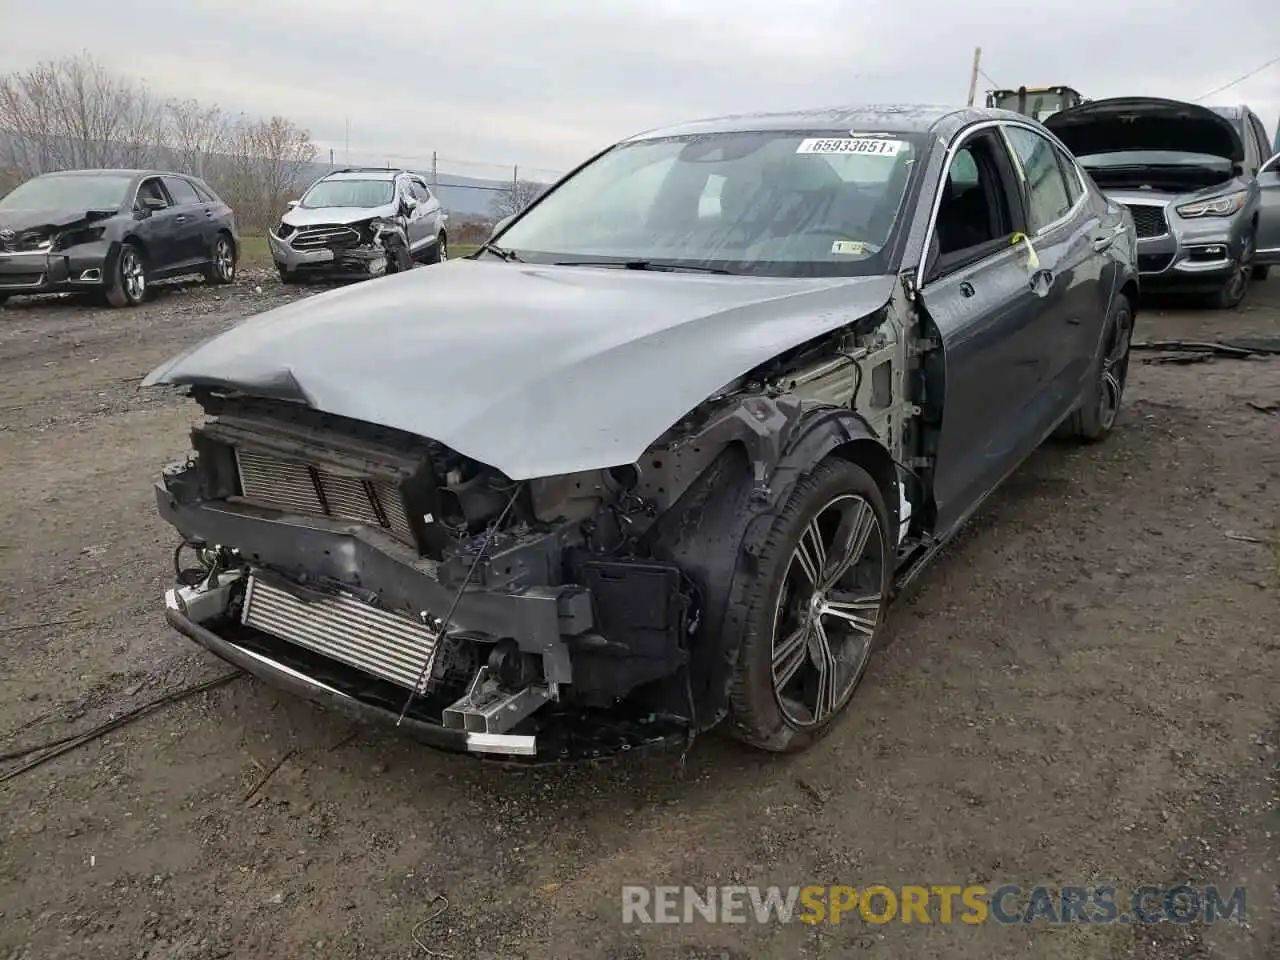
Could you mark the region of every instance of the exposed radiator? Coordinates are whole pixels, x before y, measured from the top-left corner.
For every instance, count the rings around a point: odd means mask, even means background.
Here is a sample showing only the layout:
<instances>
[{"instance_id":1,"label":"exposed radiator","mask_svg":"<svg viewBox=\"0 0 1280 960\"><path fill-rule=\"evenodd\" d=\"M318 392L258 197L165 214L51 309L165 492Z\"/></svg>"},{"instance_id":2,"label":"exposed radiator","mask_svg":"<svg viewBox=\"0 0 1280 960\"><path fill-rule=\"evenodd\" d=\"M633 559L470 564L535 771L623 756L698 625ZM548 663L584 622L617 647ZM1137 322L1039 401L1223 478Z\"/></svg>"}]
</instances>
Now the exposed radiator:
<instances>
[{"instance_id":1,"label":"exposed radiator","mask_svg":"<svg viewBox=\"0 0 1280 960\"><path fill-rule=\"evenodd\" d=\"M399 538L412 542L413 536L401 494L395 481L385 478L367 478L340 474L303 463L285 460L237 447L236 457L244 499L263 506L298 513L322 515L385 527Z\"/></svg>"},{"instance_id":2,"label":"exposed radiator","mask_svg":"<svg viewBox=\"0 0 1280 960\"><path fill-rule=\"evenodd\" d=\"M242 622L246 625L406 688L412 688L420 675L429 682L435 650L436 635L425 626L405 616L381 610L353 597L326 594L322 599L303 600L257 576L250 576L247 581L242 611Z\"/></svg>"}]
</instances>

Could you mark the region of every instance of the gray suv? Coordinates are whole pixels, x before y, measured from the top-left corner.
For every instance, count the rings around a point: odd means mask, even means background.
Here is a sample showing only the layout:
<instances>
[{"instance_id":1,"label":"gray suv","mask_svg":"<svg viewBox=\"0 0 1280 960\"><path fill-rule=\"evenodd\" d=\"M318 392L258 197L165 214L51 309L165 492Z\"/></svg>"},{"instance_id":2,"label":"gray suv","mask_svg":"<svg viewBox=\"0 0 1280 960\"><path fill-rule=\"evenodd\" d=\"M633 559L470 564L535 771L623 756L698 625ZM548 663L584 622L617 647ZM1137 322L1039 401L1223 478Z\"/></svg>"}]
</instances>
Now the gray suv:
<instances>
[{"instance_id":1,"label":"gray suv","mask_svg":"<svg viewBox=\"0 0 1280 960\"><path fill-rule=\"evenodd\" d=\"M1065 143L1104 193L1131 210L1138 233L1140 275L1143 291L1172 288L1207 293L1219 308L1235 308L1244 298L1251 280L1265 276L1268 265L1280 262L1280 164L1274 156L1268 161L1269 141L1261 121L1246 107L1213 109L1189 103L1155 98L1115 98L1090 102L1047 117L1043 123Z\"/></svg>"},{"instance_id":2,"label":"gray suv","mask_svg":"<svg viewBox=\"0 0 1280 960\"><path fill-rule=\"evenodd\" d=\"M269 244L282 282L290 282L311 276L360 279L409 269L414 262L437 263L447 259L446 214L422 177L409 171L380 168L349 168L330 173L314 182L297 201L292 201L277 228L269 233Z\"/></svg>"}]
</instances>

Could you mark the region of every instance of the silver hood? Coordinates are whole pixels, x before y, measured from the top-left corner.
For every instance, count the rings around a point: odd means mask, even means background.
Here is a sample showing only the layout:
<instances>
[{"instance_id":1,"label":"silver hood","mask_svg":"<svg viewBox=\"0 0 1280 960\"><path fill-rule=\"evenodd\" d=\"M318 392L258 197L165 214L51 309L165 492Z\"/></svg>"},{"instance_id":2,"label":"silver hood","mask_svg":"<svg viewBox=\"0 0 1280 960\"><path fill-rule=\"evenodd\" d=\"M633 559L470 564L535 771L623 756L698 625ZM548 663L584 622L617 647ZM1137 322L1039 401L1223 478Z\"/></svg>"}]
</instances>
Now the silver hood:
<instances>
[{"instance_id":1,"label":"silver hood","mask_svg":"<svg viewBox=\"0 0 1280 960\"><path fill-rule=\"evenodd\" d=\"M795 279L644 272L605 268L548 267L487 261L452 261L335 290L260 314L176 357L152 372L142 384L204 385L305 402L317 410L430 437L517 480L632 463L668 428L722 386L778 354L869 314L889 301L893 277Z\"/></svg>"},{"instance_id":2,"label":"silver hood","mask_svg":"<svg viewBox=\"0 0 1280 960\"><path fill-rule=\"evenodd\" d=\"M344 224L359 222L375 218L392 219L397 215L396 205L392 203L374 207L333 207L311 208L295 207L284 214L282 222L296 228L315 225Z\"/></svg>"}]
</instances>

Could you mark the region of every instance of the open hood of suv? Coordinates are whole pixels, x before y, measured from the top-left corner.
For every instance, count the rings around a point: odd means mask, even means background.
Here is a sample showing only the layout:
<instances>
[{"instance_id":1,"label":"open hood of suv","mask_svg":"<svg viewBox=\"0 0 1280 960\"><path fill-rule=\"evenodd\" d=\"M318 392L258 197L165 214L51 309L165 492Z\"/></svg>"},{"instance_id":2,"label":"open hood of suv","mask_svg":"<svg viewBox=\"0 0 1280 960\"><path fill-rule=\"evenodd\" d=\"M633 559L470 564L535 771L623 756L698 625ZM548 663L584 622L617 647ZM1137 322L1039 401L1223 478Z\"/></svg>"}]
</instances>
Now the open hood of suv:
<instances>
[{"instance_id":1,"label":"open hood of suv","mask_svg":"<svg viewBox=\"0 0 1280 960\"><path fill-rule=\"evenodd\" d=\"M1164 99L1129 97L1095 101L1048 116L1043 122L1077 157L1125 151L1169 151L1213 155L1238 164L1244 159L1244 147L1232 123L1210 109L1189 103Z\"/></svg>"}]
</instances>

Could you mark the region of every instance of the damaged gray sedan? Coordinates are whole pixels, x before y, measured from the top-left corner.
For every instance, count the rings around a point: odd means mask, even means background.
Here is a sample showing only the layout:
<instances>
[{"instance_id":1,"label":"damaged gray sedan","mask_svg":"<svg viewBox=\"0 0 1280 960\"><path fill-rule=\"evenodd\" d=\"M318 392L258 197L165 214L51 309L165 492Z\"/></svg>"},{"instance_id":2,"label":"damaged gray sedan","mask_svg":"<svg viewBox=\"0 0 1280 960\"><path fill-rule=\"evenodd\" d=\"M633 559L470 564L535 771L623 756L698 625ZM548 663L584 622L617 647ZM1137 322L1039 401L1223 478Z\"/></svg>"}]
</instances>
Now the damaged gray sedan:
<instances>
[{"instance_id":1,"label":"damaged gray sedan","mask_svg":"<svg viewBox=\"0 0 1280 960\"><path fill-rule=\"evenodd\" d=\"M155 489L159 512L180 534L165 616L180 633L264 680L316 701L398 724L438 747L536 761L593 756L682 738L720 725L765 751L799 750L829 728L851 700L883 631L889 602L1016 466L1054 432L1092 442L1111 432L1123 397L1137 296L1136 240L1129 212L1101 195L1058 141L1036 122L1005 111L894 108L736 117L688 124L624 140L582 165L496 234L474 257L334 291L264 313L162 365L146 382L185 386L206 411L187 460L167 467Z\"/></svg>"}]
</instances>

